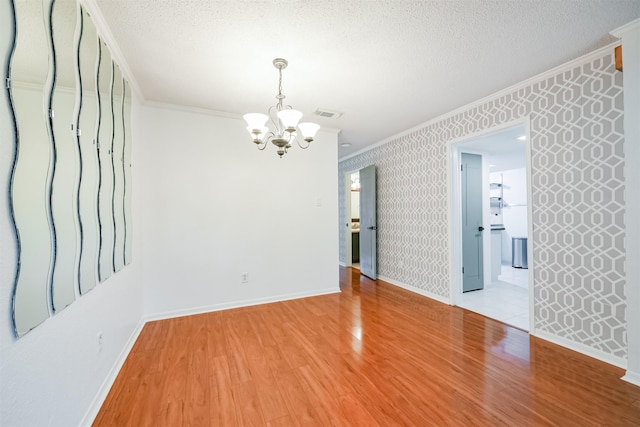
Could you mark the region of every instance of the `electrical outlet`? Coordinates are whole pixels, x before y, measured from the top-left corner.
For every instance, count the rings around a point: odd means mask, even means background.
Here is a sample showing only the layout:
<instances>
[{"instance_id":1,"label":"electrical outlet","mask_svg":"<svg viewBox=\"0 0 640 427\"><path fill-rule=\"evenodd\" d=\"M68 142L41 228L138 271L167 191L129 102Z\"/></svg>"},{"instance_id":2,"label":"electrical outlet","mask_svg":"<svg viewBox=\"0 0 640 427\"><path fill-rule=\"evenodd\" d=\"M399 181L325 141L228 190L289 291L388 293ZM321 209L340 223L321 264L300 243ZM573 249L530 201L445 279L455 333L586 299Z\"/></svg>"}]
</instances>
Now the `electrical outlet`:
<instances>
[{"instance_id":1,"label":"electrical outlet","mask_svg":"<svg viewBox=\"0 0 640 427\"><path fill-rule=\"evenodd\" d=\"M103 334L101 330L97 335L96 337L97 339L97 351L98 353L102 352L103 348Z\"/></svg>"},{"instance_id":2,"label":"electrical outlet","mask_svg":"<svg viewBox=\"0 0 640 427\"><path fill-rule=\"evenodd\" d=\"M244 272L242 273L241 274L241 283L248 283L249 279L248 274L248 272Z\"/></svg>"}]
</instances>

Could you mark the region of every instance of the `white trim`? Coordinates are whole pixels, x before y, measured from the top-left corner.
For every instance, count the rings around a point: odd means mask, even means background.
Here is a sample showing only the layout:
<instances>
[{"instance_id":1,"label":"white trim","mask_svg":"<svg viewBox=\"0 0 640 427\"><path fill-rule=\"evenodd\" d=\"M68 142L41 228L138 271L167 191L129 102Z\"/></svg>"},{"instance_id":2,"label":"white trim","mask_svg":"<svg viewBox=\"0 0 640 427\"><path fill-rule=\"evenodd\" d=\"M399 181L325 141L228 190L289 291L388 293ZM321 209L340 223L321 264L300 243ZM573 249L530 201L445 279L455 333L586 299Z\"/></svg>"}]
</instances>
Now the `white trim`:
<instances>
[{"instance_id":1,"label":"white trim","mask_svg":"<svg viewBox=\"0 0 640 427\"><path fill-rule=\"evenodd\" d=\"M527 239L528 269L529 327L529 332L535 332L535 279L534 272L536 267L534 257L534 243L533 214L533 199L532 160L531 155L532 151L531 142L531 124L530 117L527 115L524 125L526 138L525 145L525 169L527 184L527 216L528 222L527 226L528 240Z\"/></svg>"},{"instance_id":2,"label":"white trim","mask_svg":"<svg viewBox=\"0 0 640 427\"><path fill-rule=\"evenodd\" d=\"M25 82L21 81L11 80L11 89L20 89L33 91L40 92L44 92L44 85L30 82ZM57 84L54 89L57 92L69 94L76 94L76 90L75 86L73 87L64 86Z\"/></svg>"},{"instance_id":3,"label":"white trim","mask_svg":"<svg viewBox=\"0 0 640 427\"><path fill-rule=\"evenodd\" d=\"M43 93L44 90L43 85L27 82L11 80L11 88L34 92ZM61 93L76 95L78 94L75 87L71 88L72 87L62 86L56 84L55 91ZM95 98L95 93L85 91L82 96L88 98Z\"/></svg>"},{"instance_id":4,"label":"white trim","mask_svg":"<svg viewBox=\"0 0 640 427\"><path fill-rule=\"evenodd\" d=\"M132 333L106 377L82 419L80 423L81 426L91 426L99 412L102 406L129 354L147 321L141 318L138 324Z\"/></svg>"},{"instance_id":5,"label":"white trim","mask_svg":"<svg viewBox=\"0 0 640 427\"><path fill-rule=\"evenodd\" d=\"M634 20L611 31L610 32L611 35L618 38L622 38L623 34L623 33L637 29L640 29L640 18L638 18Z\"/></svg>"},{"instance_id":6,"label":"white trim","mask_svg":"<svg viewBox=\"0 0 640 427\"><path fill-rule=\"evenodd\" d=\"M229 118L243 120L242 114L223 111L198 107L194 107L177 104L168 103L153 101L144 101L143 106L154 108L165 109L176 111L206 115L218 117ZM319 132L325 132L333 134L339 134L342 130L334 128L321 127Z\"/></svg>"},{"instance_id":7,"label":"white trim","mask_svg":"<svg viewBox=\"0 0 640 427\"><path fill-rule=\"evenodd\" d=\"M258 298L211 305L169 311L149 314L143 316L146 322L200 314L218 311L264 304L273 303L296 299L332 294L341 292L339 287L335 288L332 287L310 292L304 292L280 295L273 297Z\"/></svg>"},{"instance_id":8,"label":"white trim","mask_svg":"<svg viewBox=\"0 0 640 427\"><path fill-rule=\"evenodd\" d=\"M534 84L572 69L605 55L608 52L613 55L613 49L621 44L621 41L616 41L603 47L544 72L527 79L480 99L424 122L409 129L386 138L355 152L340 158L338 161L341 162L364 153L434 124L461 113L495 100L501 97L518 91Z\"/></svg>"},{"instance_id":9,"label":"white trim","mask_svg":"<svg viewBox=\"0 0 640 427\"><path fill-rule=\"evenodd\" d=\"M404 289L439 302L445 304L450 305L449 301L445 298L441 296L419 288L409 285L403 283L387 277L378 275L378 279L390 284Z\"/></svg>"},{"instance_id":10,"label":"white trim","mask_svg":"<svg viewBox=\"0 0 640 427\"><path fill-rule=\"evenodd\" d=\"M168 103L153 101L144 101L142 105L154 108L165 109L190 113L194 113L198 114L209 115L220 117L231 118L242 120L242 114L228 112L197 107L194 107L177 104Z\"/></svg>"},{"instance_id":11,"label":"white trim","mask_svg":"<svg viewBox=\"0 0 640 427\"><path fill-rule=\"evenodd\" d=\"M627 371L626 373L621 379L625 381L640 387L640 373L638 373Z\"/></svg>"},{"instance_id":12,"label":"white trim","mask_svg":"<svg viewBox=\"0 0 640 427\"><path fill-rule=\"evenodd\" d=\"M447 145L446 167L447 173L447 227L449 262L449 303L456 306L459 291L458 284L462 283L461 270L461 261L462 255L460 251L462 247L461 227L454 224L461 224L461 202L455 194L460 194L461 179L457 171L460 167L460 157L456 146L450 141Z\"/></svg>"},{"instance_id":13,"label":"white trim","mask_svg":"<svg viewBox=\"0 0 640 427\"><path fill-rule=\"evenodd\" d=\"M361 171L358 169L347 172L344 174L345 180L345 220L351 225L352 212L351 211L352 206L351 184L350 176L355 173ZM345 238L343 242L345 249L345 257L344 266L349 267L353 266L352 245L352 235L350 226L346 225Z\"/></svg>"},{"instance_id":14,"label":"white trim","mask_svg":"<svg viewBox=\"0 0 640 427\"><path fill-rule=\"evenodd\" d=\"M99 35L108 47L112 57L120 68L124 76L135 93L138 99L144 101L145 99L137 81L118 45L100 9L95 0L79 0L81 5L84 7L91 18L97 30Z\"/></svg>"},{"instance_id":15,"label":"white trim","mask_svg":"<svg viewBox=\"0 0 640 427\"><path fill-rule=\"evenodd\" d=\"M340 261L338 262L339 266L347 268L348 267L344 262Z\"/></svg>"},{"instance_id":16,"label":"white trim","mask_svg":"<svg viewBox=\"0 0 640 427\"><path fill-rule=\"evenodd\" d=\"M589 346L543 331L536 331L536 333L530 332L531 335L577 352L615 366L625 369L627 364L626 359L618 357L612 355L595 349Z\"/></svg>"},{"instance_id":17,"label":"white trim","mask_svg":"<svg viewBox=\"0 0 640 427\"><path fill-rule=\"evenodd\" d=\"M624 100L624 145L623 149L625 158L624 169L625 184L624 194L625 206L624 217L625 225L625 248L626 296L627 356L628 378L637 378L640 371L640 266L636 263L640 256L640 226L637 220L640 210L640 195L630 183L637 183L640 177L637 165L640 160L640 125L637 120L640 110L640 81L638 77L640 73L640 18L630 23L616 30L617 35L622 38L623 60L625 70L623 74Z\"/></svg>"}]
</instances>

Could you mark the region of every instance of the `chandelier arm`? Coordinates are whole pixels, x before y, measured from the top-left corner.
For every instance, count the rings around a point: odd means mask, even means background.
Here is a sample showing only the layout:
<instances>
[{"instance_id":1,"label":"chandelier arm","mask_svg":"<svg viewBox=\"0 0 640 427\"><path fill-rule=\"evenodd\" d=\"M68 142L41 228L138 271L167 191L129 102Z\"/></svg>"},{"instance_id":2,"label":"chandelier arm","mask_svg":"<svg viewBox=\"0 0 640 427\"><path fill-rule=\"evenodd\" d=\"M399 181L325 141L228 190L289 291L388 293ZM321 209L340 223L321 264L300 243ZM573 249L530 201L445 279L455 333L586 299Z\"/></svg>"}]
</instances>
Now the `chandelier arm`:
<instances>
[{"instance_id":1,"label":"chandelier arm","mask_svg":"<svg viewBox=\"0 0 640 427\"><path fill-rule=\"evenodd\" d=\"M302 149L306 149L310 147L311 143L309 141L304 147L300 141L300 137L299 139L296 135L295 139L298 146Z\"/></svg>"},{"instance_id":2,"label":"chandelier arm","mask_svg":"<svg viewBox=\"0 0 640 427\"><path fill-rule=\"evenodd\" d=\"M268 111L269 120L273 125L276 131L272 133L282 135L283 132L281 130L279 124L279 120L277 116L278 107L277 105L275 106L271 106Z\"/></svg>"},{"instance_id":3,"label":"chandelier arm","mask_svg":"<svg viewBox=\"0 0 640 427\"><path fill-rule=\"evenodd\" d=\"M261 151L265 150L265 149L274 137L275 136L273 132L269 132L264 135L262 142L257 143L253 142L255 143L257 148Z\"/></svg>"},{"instance_id":4,"label":"chandelier arm","mask_svg":"<svg viewBox=\"0 0 640 427\"><path fill-rule=\"evenodd\" d=\"M305 146L304 146L298 141L297 140L297 145L302 149L307 149L309 148L311 144L309 143Z\"/></svg>"}]
</instances>

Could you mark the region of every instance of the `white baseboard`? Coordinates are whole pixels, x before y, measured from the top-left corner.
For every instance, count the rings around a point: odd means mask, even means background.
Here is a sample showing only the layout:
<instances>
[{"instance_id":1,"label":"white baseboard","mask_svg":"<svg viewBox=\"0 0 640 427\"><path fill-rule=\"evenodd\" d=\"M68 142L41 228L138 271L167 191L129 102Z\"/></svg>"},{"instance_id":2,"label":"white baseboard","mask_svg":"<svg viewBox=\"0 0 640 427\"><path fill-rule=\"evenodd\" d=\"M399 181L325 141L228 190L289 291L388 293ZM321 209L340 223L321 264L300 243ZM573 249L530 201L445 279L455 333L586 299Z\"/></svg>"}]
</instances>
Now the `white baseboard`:
<instances>
[{"instance_id":1,"label":"white baseboard","mask_svg":"<svg viewBox=\"0 0 640 427\"><path fill-rule=\"evenodd\" d=\"M640 373L633 372L627 371L626 373L621 379L625 381L640 387Z\"/></svg>"},{"instance_id":2,"label":"white baseboard","mask_svg":"<svg viewBox=\"0 0 640 427\"><path fill-rule=\"evenodd\" d=\"M378 276L379 279L386 282L404 289L421 295L437 301L451 306L451 302L448 299L425 290L408 285L390 278L383 276Z\"/></svg>"},{"instance_id":3,"label":"white baseboard","mask_svg":"<svg viewBox=\"0 0 640 427\"><path fill-rule=\"evenodd\" d=\"M99 390L81 421L80 425L90 427L94 421L100 410L110 390L136 341L142 330L146 322L144 319L141 319L129 338L126 344L120 353L102 384Z\"/></svg>"},{"instance_id":4,"label":"white baseboard","mask_svg":"<svg viewBox=\"0 0 640 427\"><path fill-rule=\"evenodd\" d=\"M206 313L230 309L277 302L295 299L331 294L340 292L339 286L336 288L330 288L322 289L310 292L305 292L281 295L277 296L237 301L226 303L203 306L185 309L148 314L144 318L145 322L186 316Z\"/></svg>"},{"instance_id":5,"label":"white baseboard","mask_svg":"<svg viewBox=\"0 0 640 427\"><path fill-rule=\"evenodd\" d=\"M537 330L534 332L529 333L536 337L570 349L580 353L618 367L626 369L627 365L627 359L622 358L611 355L580 343L579 343L542 331Z\"/></svg>"}]
</instances>

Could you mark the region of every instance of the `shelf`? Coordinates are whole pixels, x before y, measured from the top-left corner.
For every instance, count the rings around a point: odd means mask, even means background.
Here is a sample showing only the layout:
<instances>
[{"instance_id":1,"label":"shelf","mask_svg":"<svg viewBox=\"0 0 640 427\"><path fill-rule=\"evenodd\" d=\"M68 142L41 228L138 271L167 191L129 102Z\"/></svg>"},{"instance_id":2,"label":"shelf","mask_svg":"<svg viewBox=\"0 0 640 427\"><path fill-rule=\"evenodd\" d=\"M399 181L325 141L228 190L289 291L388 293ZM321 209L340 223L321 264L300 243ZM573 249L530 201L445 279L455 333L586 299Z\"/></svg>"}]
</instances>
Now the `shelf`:
<instances>
[{"instance_id":1,"label":"shelf","mask_svg":"<svg viewBox=\"0 0 640 427\"><path fill-rule=\"evenodd\" d=\"M495 216L501 215L503 207L505 206L503 198L504 187L502 182L490 182L490 202L491 214ZM502 178L499 180L502 181Z\"/></svg>"}]
</instances>

